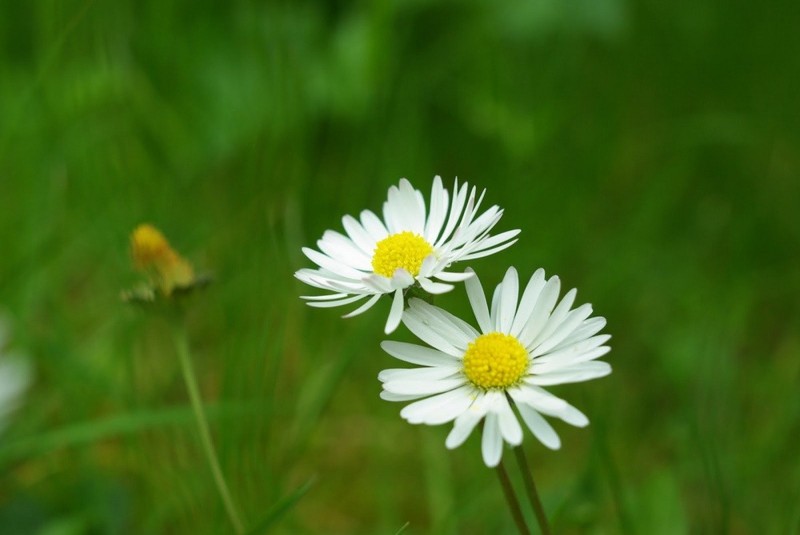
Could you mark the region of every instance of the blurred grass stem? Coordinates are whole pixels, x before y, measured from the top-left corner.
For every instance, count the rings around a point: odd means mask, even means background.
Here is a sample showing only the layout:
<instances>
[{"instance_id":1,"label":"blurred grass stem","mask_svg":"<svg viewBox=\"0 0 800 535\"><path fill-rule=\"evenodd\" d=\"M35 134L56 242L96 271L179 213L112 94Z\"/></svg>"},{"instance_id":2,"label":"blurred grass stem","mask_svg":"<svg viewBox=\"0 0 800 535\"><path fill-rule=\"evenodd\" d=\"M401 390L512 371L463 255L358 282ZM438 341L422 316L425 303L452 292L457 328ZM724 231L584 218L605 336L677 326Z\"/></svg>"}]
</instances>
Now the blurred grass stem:
<instances>
[{"instance_id":1,"label":"blurred grass stem","mask_svg":"<svg viewBox=\"0 0 800 535\"><path fill-rule=\"evenodd\" d=\"M184 378L190 399L202 445L218 491L220 495L229 518L237 535L244 534L244 528L232 498L220 466L211 437L207 420L204 413L198 386L191 361L188 339L185 326L181 320L173 321L174 339Z\"/></svg>"},{"instance_id":2,"label":"blurred grass stem","mask_svg":"<svg viewBox=\"0 0 800 535\"><path fill-rule=\"evenodd\" d=\"M507 472L501 459L495 470L498 475L506 500L515 523L521 535L530 535L530 532L525 522L521 508Z\"/></svg>"},{"instance_id":3,"label":"blurred grass stem","mask_svg":"<svg viewBox=\"0 0 800 535\"><path fill-rule=\"evenodd\" d=\"M550 531L546 515L539 497L527 460L523 447L521 445L513 448L518 465L523 478L526 491L530 504L534 511L541 531L542 535L550 535Z\"/></svg>"}]
</instances>

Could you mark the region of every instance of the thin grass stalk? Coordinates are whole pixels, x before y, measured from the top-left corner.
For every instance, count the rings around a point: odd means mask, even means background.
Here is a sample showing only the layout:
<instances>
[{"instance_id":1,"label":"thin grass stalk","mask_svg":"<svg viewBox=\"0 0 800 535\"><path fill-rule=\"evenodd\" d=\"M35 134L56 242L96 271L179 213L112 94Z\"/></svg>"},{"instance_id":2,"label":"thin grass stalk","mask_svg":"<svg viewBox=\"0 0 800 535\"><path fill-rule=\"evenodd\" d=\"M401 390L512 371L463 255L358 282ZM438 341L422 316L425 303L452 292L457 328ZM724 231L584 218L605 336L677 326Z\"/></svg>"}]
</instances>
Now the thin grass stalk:
<instances>
[{"instance_id":1,"label":"thin grass stalk","mask_svg":"<svg viewBox=\"0 0 800 535\"><path fill-rule=\"evenodd\" d=\"M504 494L507 503L512 516L520 534L523 535L530 535L530 531L525 522L521 508L507 472L501 459L496 469Z\"/></svg>"},{"instance_id":2,"label":"thin grass stalk","mask_svg":"<svg viewBox=\"0 0 800 535\"><path fill-rule=\"evenodd\" d=\"M546 515L537 491L535 483L531 473L523 447L521 445L513 448L516 459L521 473L529 502L535 513L542 535L550 535L550 530Z\"/></svg>"},{"instance_id":3,"label":"thin grass stalk","mask_svg":"<svg viewBox=\"0 0 800 535\"><path fill-rule=\"evenodd\" d=\"M197 382L193 369L186 330L181 321L173 324L175 343L182 371L190 399L202 445L216 486L222 500L226 512L237 535L243 535L244 527L222 472L212 440L207 420L205 416Z\"/></svg>"}]
</instances>

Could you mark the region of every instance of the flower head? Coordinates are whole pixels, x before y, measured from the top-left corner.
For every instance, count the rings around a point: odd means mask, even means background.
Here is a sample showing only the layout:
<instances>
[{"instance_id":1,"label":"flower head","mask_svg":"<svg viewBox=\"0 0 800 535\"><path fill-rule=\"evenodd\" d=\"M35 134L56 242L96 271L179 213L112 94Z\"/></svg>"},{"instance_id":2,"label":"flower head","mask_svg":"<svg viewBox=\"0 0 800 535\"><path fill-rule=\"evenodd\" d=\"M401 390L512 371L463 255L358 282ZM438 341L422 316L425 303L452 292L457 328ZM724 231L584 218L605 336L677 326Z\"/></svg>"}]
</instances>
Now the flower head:
<instances>
[{"instance_id":1,"label":"flower head","mask_svg":"<svg viewBox=\"0 0 800 535\"><path fill-rule=\"evenodd\" d=\"M145 272L148 277L148 281L121 293L122 299L127 302L145 305L157 304L171 308L178 297L184 296L206 286L212 282L212 277L208 274L196 275L192 266L174 250L161 232L150 224L141 224L135 229L130 238L131 255L135 269Z\"/></svg>"},{"instance_id":2,"label":"flower head","mask_svg":"<svg viewBox=\"0 0 800 535\"><path fill-rule=\"evenodd\" d=\"M195 279L194 271L191 265L172 249L169 243L161 232L151 224L140 224L131 235L131 255L136 268L147 273L155 286L159 288L165 296L169 296L176 287L187 287L192 285Z\"/></svg>"},{"instance_id":3,"label":"flower head","mask_svg":"<svg viewBox=\"0 0 800 535\"><path fill-rule=\"evenodd\" d=\"M379 378L383 384L382 398L391 401L415 401L402 409L401 416L411 423L435 425L455 421L445 445L451 449L463 443L481 420L485 421L482 439L482 454L486 466L496 466L501 459L504 441L515 447L522 443L523 433L517 416L545 446L554 450L560 447L560 438L542 415L552 416L579 427L589 424L587 417L576 408L545 390L544 386L584 381L604 376L612 372L609 363L594 360L608 352L609 335L598 335L607 322L601 317L591 317L592 307L587 303L572 310L577 290L570 291L557 303L561 282L556 275L547 280L542 269L535 271L520 299L518 273L512 266L494 292L490 310L478 277L466 280L466 289L479 329L438 307L414 298L403 315L402 322L428 346L392 341L383 342L382 347L390 355L420 367L408 369L389 369L381 372Z\"/></svg>"},{"instance_id":4,"label":"flower head","mask_svg":"<svg viewBox=\"0 0 800 535\"><path fill-rule=\"evenodd\" d=\"M27 362L18 356L6 354L4 350L7 337L6 325L0 317L0 433L6 427L8 417L18 408L22 395L30 383L31 371Z\"/></svg>"},{"instance_id":5,"label":"flower head","mask_svg":"<svg viewBox=\"0 0 800 535\"><path fill-rule=\"evenodd\" d=\"M454 185L452 195L444 188L438 175L433 182L430 203L427 207L422 193L404 179L389 189L387 201L383 204L383 220L369 210L362 211L358 220L348 215L343 218L344 234L331 230L326 231L317 243L319 251L303 247L304 254L320 267L316 269L300 269L294 276L309 285L334 293L318 296L302 296L313 307L332 307L365 301L345 317L355 316L371 308L383 294L393 294L393 301L385 330L388 334L398 326L403 311L405 290L416 285L429 294L445 293L453 288L451 283L465 280L473 274L445 271L453 263L487 256L513 245L519 230L507 231L494 236L489 234L504 212L495 205L478 215L484 192L476 199L477 191L466 183Z\"/></svg>"}]
</instances>

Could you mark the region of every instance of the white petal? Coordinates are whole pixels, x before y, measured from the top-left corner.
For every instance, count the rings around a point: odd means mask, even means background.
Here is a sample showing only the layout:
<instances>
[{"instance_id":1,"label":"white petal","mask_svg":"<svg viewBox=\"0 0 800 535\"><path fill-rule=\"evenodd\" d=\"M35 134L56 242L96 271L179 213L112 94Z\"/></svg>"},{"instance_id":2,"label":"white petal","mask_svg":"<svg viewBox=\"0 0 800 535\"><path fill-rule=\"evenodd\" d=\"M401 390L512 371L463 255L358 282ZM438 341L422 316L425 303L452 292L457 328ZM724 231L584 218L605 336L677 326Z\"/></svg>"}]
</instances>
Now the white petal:
<instances>
[{"instance_id":1,"label":"white petal","mask_svg":"<svg viewBox=\"0 0 800 535\"><path fill-rule=\"evenodd\" d=\"M345 283L338 280L338 276L331 277L323 270L315 270L304 268L295 273L296 278L309 285L338 293L343 293L349 295L356 293L364 294L369 292L369 288L364 285L362 281L356 281Z\"/></svg>"},{"instance_id":2,"label":"white petal","mask_svg":"<svg viewBox=\"0 0 800 535\"><path fill-rule=\"evenodd\" d=\"M403 361L424 366L445 366L458 365L460 359L432 348L409 343L393 341L385 341L380 344L382 349L392 356Z\"/></svg>"},{"instance_id":3,"label":"white petal","mask_svg":"<svg viewBox=\"0 0 800 535\"><path fill-rule=\"evenodd\" d=\"M426 396L424 394L420 395L420 394L411 395L403 394L397 394L383 390L380 394L380 398L387 401L398 402L402 402L416 400Z\"/></svg>"},{"instance_id":4,"label":"white petal","mask_svg":"<svg viewBox=\"0 0 800 535\"><path fill-rule=\"evenodd\" d=\"M442 229L442 225L446 216L448 201L448 192L443 188L441 177L437 175L434 178L431 193L430 207L424 237L431 244L435 243Z\"/></svg>"},{"instance_id":5,"label":"white petal","mask_svg":"<svg viewBox=\"0 0 800 535\"><path fill-rule=\"evenodd\" d=\"M482 441L482 454L484 462L488 467L494 467L498 465L502 457L503 442L499 427L497 413L489 412L486 416L483 432Z\"/></svg>"},{"instance_id":6,"label":"white petal","mask_svg":"<svg viewBox=\"0 0 800 535\"><path fill-rule=\"evenodd\" d=\"M500 219L502 215L502 211L495 206L493 206L467 227L460 226L454 233L450 242L446 245L452 250L453 254L461 258L471 253L476 252L481 248L481 243L488 238L492 228Z\"/></svg>"},{"instance_id":7,"label":"white petal","mask_svg":"<svg viewBox=\"0 0 800 535\"><path fill-rule=\"evenodd\" d=\"M350 296L350 294L340 293L334 293L336 294L314 295L301 295L300 298L305 300L314 301L325 301L340 300L346 298Z\"/></svg>"},{"instance_id":8,"label":"white petal","mask_svg":"<svg viewBox=\"0 0 800 535\"><path fill-rule=\"evenodd\" d=\"M388 391L399 394L416 395L416 394L425 395L432 395L448 391L463 385L466 380L462 377L458 377L449 379L439 380L424 381L418 380L406 380L392 381L383 383L383 388Z\"/></svg>"},{"instance_id":9,"label":"white petal","mask_svg":"<svg viewBox=\"0 0 800 535\"><path fill-rule=\"evenodd\" d=\"M463 320L441 308L429 305L431 309L431 314L436 316L442 321L447 323L447 325L459 331L464 337L460 336L456 339L460 340L460 344L464 344L464 349L471 342L481 334L472 326Z\"/></svg>"},{"instance_id":10,"label":"white petal","mask_svg":"<svg viewBox=\"0 0 800 535\"><path fill-rule=\"evenodd\" d=\"M376 243L388 236L388 231L378 216L371 211L367 210L363 210L360 215L361 222L363 227Z\"/></svg>"},{"instance_id":11,"label":"white petal","mask_svg":"<svg viewBox=\"0 0 800 535\"><path fill-rule=\"evenodd\" d=\"M524 403L530 406L537 411L543 414L559 418L568 423L579 427L583 427L589 423L587 417L580 411L562 399L557 397L540 387L532 385L525 384L518 387L519 391L517 396L512 394L512 398L518 403Z\"/></svg>"},{"instance_id":12,"label":"white petal","mask_svg":"<svg viewBox=\"0 0 800 535\"><path fill-rule=\"evenodd\" d=\"M587 339L602 330L606 325L606 320L602 317L594 317L586 320L555 349L559 349L577 341Z\"/></svg>"},{"instance_id":13,"label":"white petal","mask_svg":"<svg viewBox=\"0 0 800 535\"><path fill-rule=\"evenodd\" d=\"M312 285L321 285L319 284L329 285L334 282L337 283L342 283L349 288L351 287L355 289L362 288L361 281L355 279L342 276L324 268L311 269L307 268L302 268L295 273L295 276L302 281ZM350 291L343 291L343 293L353 293ZM360 272L361 276L365 275Z\"/></svg>"},{"instance_id":14,"label":"white petal","mask_svg":"<svg viewBox=\"0 0 800 535\"><path fill-rule=\"evenodd\" d=\"M355 310L341 317L348 318L356 316L364 312L373 306L377 302L381 295L382 294L377 294L372 296L368 301Z\"/></svg>"},{"instance_id":15,"label":"white petal","mask_svg":"<svg viewBox=\"0 0 800 535\"><path fill-rule=\"evenodd\" d=\"M476 319L482 332L487 333L493 331L485 295L479 279L476 275L465 282L468 297ZM466 271L474 273L469 267Z\"/></svg>"},{"instance_id":16,"label":"white petal","mask_svg":"<svg viewBox=\"0 0 800 535\"><path fill-rule=\"evenodd\" d=\"M522 429L513 411L508 403L507 399L503 396L501 404L498 404L496 411L498 418L498 424L500 432L504 440L513 446L516 446L522 443L523 436Z\"/></svg>"},{"instance_id":17,"label":"white petal","mask_svg":"<svg viewBox=\"0 0 800 535\"><path fill-rule=\"evenodd\" d=\"M387 229L390 235L400 232L402 230L406 230L403 225L404 222L402 218L402 207L398 206L399 202L397 195L398 191L396 186L392 185L389 189L387 195L387 199L383 204L382 208L384 221Z\"/></svg>"},{"instance_id":18,"label":"white petal","mask_svg":"<svg viewBox=\"0 0 800 535\"><path fill-rule=\"evenodd\" d=\"M453 191L452 199L449 216L444 230L439 237L439 241L435 244L435 248L439 248L450 236L458 221L462 214L464 203L466 201L468 185L466 183L459 189L457 179L456 179Z\"/></svg>"},{"instance_id":19,"label":"white petal","mask_svg":"<svg viewBox=\"0 0 800 535\"><path fill-rule=\"evenodd\" d=\"M364 299L368 297L368 295L358 295L336 300L327 300L325 301L319 300L308 302L307 305L317 308L325 308L336 307L348 304Z\"/></svg>"},{"instance_id":20,"label":"white petal","mask_svg":"<svg viewBox=\"0 0 800 535\"><path fill-rule=\"evenodd\" d=\"M433 277L446 282L461 282L466 280L474 276L474 272L466 271L462 273L450 272L446 272L442 271L435 274Z\"/></svg>"},{"instance_id":21,"label":"white petal","mask_svg":"<svg viewBox=\"0 0 800 535\"><path fill-rule=\"evenodd\" d=\"M465 253L475 251L487 237L490 231L497 223L501 219L503 212L498 206L494 205L489 208L476 219L473 219L475 213L465 214L461 224L452 238L457 247L463 247L462 252ZM474 187L470 199L474 198Z\"/></svg>"},{"instance_id":22,"label":"white petal","mask_svg":"<svg viewBox=\"0 0 800 535\"><path fill-rule=\"evenodd\" d=\"M410 231L420 235L424 233L424 206L421 212L420 207L417 202L416 192L406 178L400 180L399 186L391 186L389 189L387 199L383 206L384 216L389 232L393 234L403 231Z\"/></svg>"},{"instance_id":23,"label":"white petal","mask_svg":"<svg viewBox=\"0 0 800 535\"><path fill-rule=\"evenodd\" d=\"M429 277L436 273L439 262L435 253L432 253L423 259L418 275L420 277Z\"/></svg>"},{"instance_id":24,"label":"white petal","mask_svg":"<svg viewBox=\"0 0 800 535\"><path fill-rule=\"evenodd\" d=\"M383 370L379 373L378 378L381 382L406 381L435 381L449 378L460 371L460 367L455 362L452 366L446 367L430 367L395 369L387 369Z\"/></svg>"},{"instance_id":25,"label":"white petal","mask_svg":"<svg viewBox=\"0 0 800 535\"><path fill-rule=\"evenodd\" d=\"M509 242L491 249L485 250L479 251L481 252L470 253L464 256L459 256L457 261L465 261L477 259L489 256L508 248L518 241L516 239Z\"/></svg>"},{"instance_id":26,"label":"white petal","mask_svg":"<svg viewBox=\"0 0 800 535\"><path fill-rule=\"evenodd\" d=\"M415 191L408 180L404 178L401 179L398 187L391 187L389 193L389 204L398 227L395 231L403 230L407 230L421 235L424 230L424 213L419 213L415 195Z\"/></svg>"},{"instance_id":27,"label":"white petal","mask_svg":"<svg viewBox=\"0 0 800 535\"><path fill-rule=\"evenodd\" d=\"M568 314L557 328L548 337L537 337L541 340L538 344L534 340L535 350L531 353L535 356L546 353L559 344L581 324L586 319L592 314L592 308L590 304L584 304Z\"/></svg>"},{"instance_id":28,"label":"white petal","mask_svg":"<svg viewBox=\"0 0 800 535\"><path fill-rule=\"evenodd\" d=\"M400 415L410 423L415 424L439 425L453 420L465 411L473 401L472 389L469 385L457 389L412 403L403 408Z\"/></svg>"},{"instance_id":29,"label":"white petal","mask_svg":"<svg viewBox=\"0 0 800 535\"><path fill-rule=\"evenodd\" d=\"M403 198L403 202L410 225L409 229L420 236L424 235L426 214L424 199L421 193L412 186L409 181L405 179L401 179L400 184L400 192Z\"/></svg>"},{"instance_id":30,"label":"white petal","mask_svg":"<svg viewBox=\"0 0 800 535\"><path fill-rule=\"evenodd\" d=\"M408 315L413 315L423 323L442 336L445 340L456 348L462 351L466 350L468 344L473 341L476 336L474 330L466 323L445 311L435 306L429 304L417 298L410 299L410 305L406 313Z\"/></svg>"},{"instance_id":31,"label":"white petal","mask_svg":"<svg viewBox=\"0 0 800 535\"><path fill-rule=\"evenodd\" d=\"M519 288L518 274L515 268L509 267L503 280L498 313L498 330L503 333L508 334L511 329L516 311Z\"/></svg>"},{"instance_id":32,"label":"white petal","mask_svg":"<svg viewBox=\"0 0 800 535\"><path fill-rule=\"evenodd\" d=\"M326 255L307 247L303 247L302 251L308 258L321 267L330 271L335 274L339 275L348 279L359 280L365 273L335 260Z\"/></svg>"},{"instance_id":33,"label":"white petal","mask_svg":"<svg viewBox=\"0 0 800 535\"><path fill-rule=\"evenodd\" d=\"M372 271L371 263L371 259L362 251L348 238L334 231L326 230L322 238L316 242L321 252L336 260L362 271Z\"/></svg>"},{"instance_id":34,"label":"white petal","mask_svg":"<svg viewBox=\"0 0 800 535\"><path fill-rule=\"evenodd\" d=\"M571 367L577 364L593 360L605 355L610 351L610 347L606 346L600 346L600 347L581 352L562 352L546 355L534 361L532 369L535 374L543 374L557 371L564 368ZM545 359L550 359L545 362L542 361Z\"/></svg>"},{"instance_id":35,"label":"white petal","mask_svg":"<svg viewBox=\"0 0 800 535\"><path fill-rule=\"evenodd\" d=\"M396 289L392 287L392 281L384 276L376 274L372 274L362 278L362 282L364 286L376 292L383 293L389 293Z\"/></svg>"},{"instance_id":36,"label":"white petal","mask_svg":"<svg viewBox=\"0 0 800 535\"><path fill-rule=\"evenodd\" d=\"M523 293L511 330L511 334L516 337L519 337L523 329L527 323L536 304L538 298L545 284L544 278L546 273L540 267L532 276L527 285Z\"/></svg>"},{"instance_id":37,"label":"white petal","mask_svg":"<svg viewBox=\"0 0 800 535\"><path fill-rule=\"evenodd\" d=\"M559 327L569 314L571 306L574 302L577 291L573 288L564 296L552 312L541 330L530 344L531 348L538 346L544 340L548 339L553 332Z\"/></svg>"},{"instance_id":38,"label":"white petal","mask_svg":"<svg viewBox=\"0 0 800 535\"><path fill-rule=\"evenodd\" d=\"M550 313L555 305L560 289L560 280L558 276L552 276L546 283L539 297L527 323L519 337L521 343L527 348L535 338L542 330L546 324Z\"/></svg>"},{"instance_id":39,"label":"white petal","mask_svg":"<svg viewBox=\"0 0 800 535\"><path fill-rule=\"evenodd\" d=\"M555 411L551 413L543 412L551 416L560 418L563 421L571 425L578 427L586 427L589 423L589 419L585 414L573 406L568 404L565 408L559 411Z\"/></svg>"},{"instance_id":40,"label":"white petal","mask_svg":"<svg viewBox=\"0 0 800 535\"><path fill-rule=\"evenodd\" d=\"M550 424L535 410L526 405L522 404L517 407L523 420L534 435L542 444L551 449L559 449L561 444L558 436Z\"/></svg>"},{"instance_id":41,"label":"white petal","mask_svg":"<svg viewBox=\"0 0 800 535\"><path fill-rule=\"evenodd\" d=\"M356 219L349 215L345 215L342 220L343 226L347 234L354 243L371 259L375 251L376 241L362 226Z\"/></svg>"},{"instance_id":42,"label":"white petal","mask_svg":"<svg viewBox=\"0 0 800 535\"><path fill-rule=\"evenodd\" d=\"M419 338L431 346L443 352L456 357L461 357L463 352L456 348L438 333L420 320L419 317L407 311L403 315L402 320L408 329Z\"/></svg>"},{"instance_id":43,"label":"white petal","mask_svg":"<svg viewBox=\"0 0 800 535\"><path fill-rule=\"evenodd\" d=\"M424 277L418 277L417 280L422 288L427 292L431 294L440 294L445 293L453 289L453 285L444 283L440 283L434 282Z\"/></svg>"},{"instance_id":44,"label":"white petal","mask_svg":"<svg viewBox=\"0 0 800 535\"><path fill-rule=\"evenodd\" d=\"M562 368L555 372L548 373L541 375L535 375L524 378L524 381L530 384L543 386L559 384L574 383L581 382L605 376L611 373L611 367L608 363L601 361L589 361L570 367Z\"/></svg>"},{"instance_id":45,"label":"white petal","mask_svg":"<svg viewBox=\"0 0 800 535\"><path fill-rule=\"evenodd\" d=\"M598 335L584 340L577 340L566 346L562 343L545 355L536 357L534 363L541 364L556 362L563 363L568 363L582 355L597 348L608 341L612 337L609 335Z\"/></svg>"},{"instance_id":46,"label":"white petal","mask_svg":"<svg viewBox=\"0 0 800 535\"><path fill-rule=\"evenodd\" d=\"M514 229L492 236L481 239L473 242L469 249L463 251L473 258L475 257L486 256L480 253L490 250L498 251L506 248L518 240L510 241L520 233L520 229ZM477 229L483 232L491 229L499 220L503 212L499 212L495 220L484 229Z\"/></svg>"},{"instance_id":47,"label":"white petal","mask_svg":"<svg viewBox=\"0 0 800 535\"><path fill-rule=\"evenodd\" d=\"M495 331L499 330L499 313L502 291L502 282L496 286L493 294L490 313L491 320L492 330Z\"/></svg>"},{"instance_id":48,"label":"white petal","mask_svg":"<svg viewBox=\"0 0 800 535\"><path fill-rule=\"evenodd\" d=\"M392 333L398 326L401 320L403 312L403 306L404 302L402 289L397 289L395 293L393 301L385 327L385 333L388 334Z\"/></svg>"},{"instance_id":49,"label":"white petal","mask_svg":"<svg viewBox=\"0 0 800 535\"><path fill-rule=\"evenodd\" d=\"M492 206L466 228L462 228L458 230L454 239L458 238L454 248L461 257L474 254L478 255L487 250L499 247L504 248L511 244L507 242L520 233L518 229L504 232L494 236L490 235L491 229L502 219L503 211L496 206Z\"/></svg>"},{"instance_id":50,"label":"white petal","mask_svg":"<svg viewBox=\"0 0 800 535\"><path fill-rule=\"evenodd\" d=\"M414 277L403 268L397 268L394 272L391 281L391 285L392 289L404 289L414 284Z\"/></svg>"},{"instance_id":51,"label":"white petal","mask_svg":"<svg viewBox=\"0 0 800 535\"><path fill-rule=\"evenodd\" d=\"M476 187L473 186L468 197L467 202L463 210L462 217L459 224L459 230L464 230L469 226L473 219L475 214L476 204L475 198L476 192ZM480 198L483 199L483 193Z\"/></svg>"},{"instance_id":52,"label":"white petal","mask_svg":"<svg viewBox=\"0 0 800 535\"><path fill-rule=\"evenodd\" d=\"M517 404L526 404L538 410L542 409L550 412L563 410L567 404L565 401L538 387L530 385L525 384L508 390L508 393Z\"/></svg>"},{"instance_id":53,"label":"white petal","mask_svg":"<svg viewBox=\"0 0 800 535\"><path fill-rule=\"evenodd\" d=\"M454 425L451 431L447 436L445 444L448 449L453 449L461 445L468 438L472 431L485 415L485 411L478 409L473 409L476 405L475 401L469 409L456 418Z\"/></svg>"}]
</instances>

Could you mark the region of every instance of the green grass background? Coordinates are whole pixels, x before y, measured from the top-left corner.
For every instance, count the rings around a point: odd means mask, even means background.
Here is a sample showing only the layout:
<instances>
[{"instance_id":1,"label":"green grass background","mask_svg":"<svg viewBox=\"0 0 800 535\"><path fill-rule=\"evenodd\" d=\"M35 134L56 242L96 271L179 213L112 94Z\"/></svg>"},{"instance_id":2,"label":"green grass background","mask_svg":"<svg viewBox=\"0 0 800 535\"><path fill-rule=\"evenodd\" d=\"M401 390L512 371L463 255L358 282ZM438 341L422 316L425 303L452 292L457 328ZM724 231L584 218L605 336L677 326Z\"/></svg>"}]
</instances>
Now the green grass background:
<instances>
[{"instance_id":1,"label":"green grass background","mask_svg":"<svg viewBox=\"0 0 800 535\"><path fill-rule=\"evenodd\" d=\"M800 329L799 294L800 48L796 2L571 0L289 1L32 0L0 3L0 305L14 321L13 348L31 356L37 376L26 403L0 441L0 533L53 535L182 533L214 534L230 532L196 435L169 330L163 320L120 303L119 291L137 282L127 253L128 234L139 222L154 222L195 266L215 274L216 283L193 301L188 320L194 359L224 471L249 527L285 534L404 534L511 533L513 528L494 473L481 464L477 434L455 452L443 448L448 427L412 427L398 417L401 406L379 400L378 371L398 364L378 348L388 303L346 322L336 311L306 308L293 271L312 264L299 253L347 213L380 208L388 186L405 176L426 193L435 173L487 187L487 201L507 209L498 229L522 228L521 241L510 250L472 263L487 286L496 284L509 264L526 276L542 266L608 319L614 374L601 380L551 389L585 411L593 423L583 430L556 423L564 447L549 452L528 434L524 444L557 534L800 533ZM457 313L469 313L462 286L436 302Z\"/></svg>"}]
</instances>

